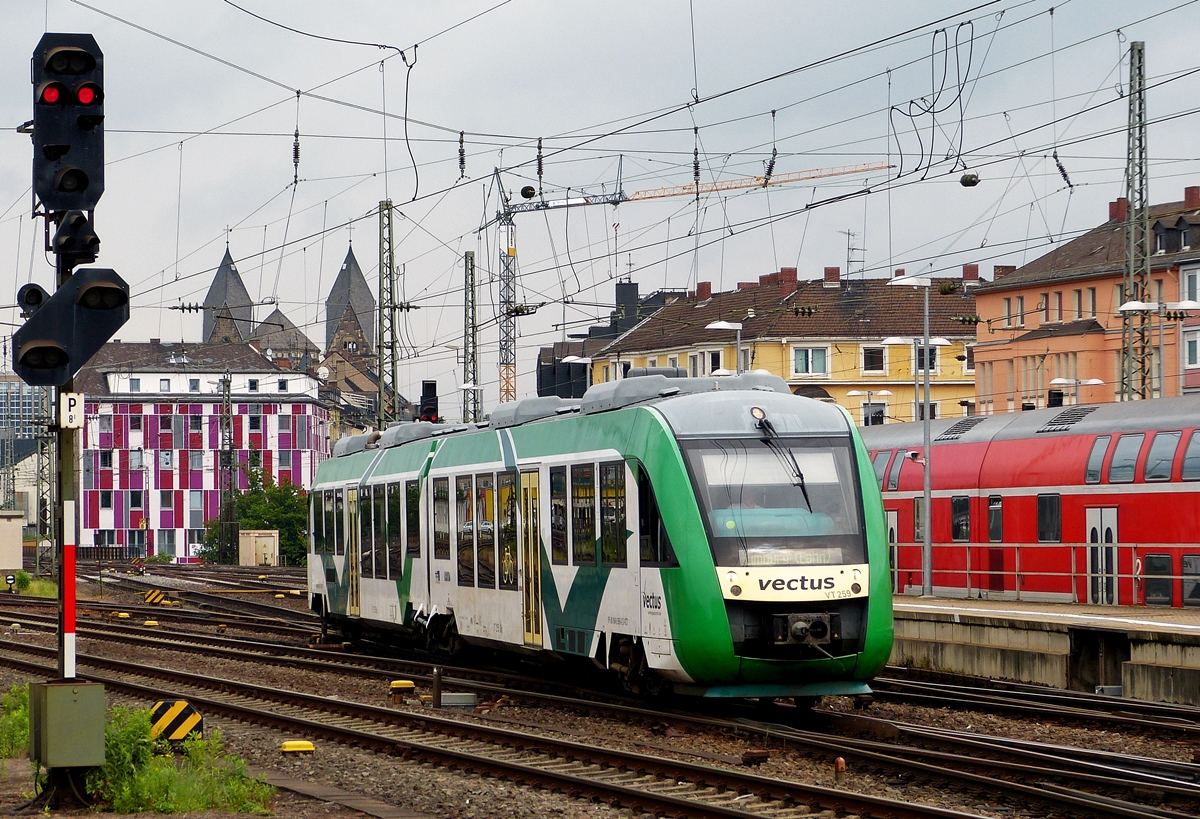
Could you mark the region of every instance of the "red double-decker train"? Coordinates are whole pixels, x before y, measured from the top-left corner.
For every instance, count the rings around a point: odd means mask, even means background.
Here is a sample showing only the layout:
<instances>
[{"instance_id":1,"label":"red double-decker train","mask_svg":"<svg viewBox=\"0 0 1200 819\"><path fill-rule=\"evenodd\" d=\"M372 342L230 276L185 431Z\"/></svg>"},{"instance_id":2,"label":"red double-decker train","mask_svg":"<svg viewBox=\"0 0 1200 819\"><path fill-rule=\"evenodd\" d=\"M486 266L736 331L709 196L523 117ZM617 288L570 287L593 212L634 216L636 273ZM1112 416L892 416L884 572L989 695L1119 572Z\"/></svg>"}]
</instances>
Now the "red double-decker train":
<instances>
[{"instance_id":1,"label":"red double-decker train","mask_svg":"<svg viewBox=\"0 0 1200 819\"><path fill-rule=\"evenodd\" d=\"M1023 412L931 421L933 583L936 594L986 598L1130 605L1200 606L1200 394L1181 397L1094 405L1075 405ZM892 558L893 587L897 593L920 592L922 579L923 430L920 422L867 427L861 430L883 492Z\"/></svg>"}]
</instances>

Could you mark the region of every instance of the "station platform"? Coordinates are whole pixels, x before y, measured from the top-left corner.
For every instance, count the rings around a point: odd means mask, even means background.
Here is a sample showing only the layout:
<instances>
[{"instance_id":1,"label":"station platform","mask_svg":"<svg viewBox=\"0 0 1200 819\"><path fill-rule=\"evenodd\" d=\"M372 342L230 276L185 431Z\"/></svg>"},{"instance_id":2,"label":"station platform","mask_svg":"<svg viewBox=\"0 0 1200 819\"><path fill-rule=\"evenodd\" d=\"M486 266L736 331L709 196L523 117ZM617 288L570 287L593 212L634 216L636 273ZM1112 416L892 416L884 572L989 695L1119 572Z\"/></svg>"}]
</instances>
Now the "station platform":
<instances>
[{"instance_id":1,"label":"station platform","mask_svg":"<svg viewBox=\"0 0 1200 819\"><path fill-rule=\"evenodd\" d=\"M1200 706L1200 608L1176 608L1107 606L926 597L894 596L895 636L891 664L1037 684L1071 690L1106 693L1135 699Z\"/></svg>"}]
</instances>

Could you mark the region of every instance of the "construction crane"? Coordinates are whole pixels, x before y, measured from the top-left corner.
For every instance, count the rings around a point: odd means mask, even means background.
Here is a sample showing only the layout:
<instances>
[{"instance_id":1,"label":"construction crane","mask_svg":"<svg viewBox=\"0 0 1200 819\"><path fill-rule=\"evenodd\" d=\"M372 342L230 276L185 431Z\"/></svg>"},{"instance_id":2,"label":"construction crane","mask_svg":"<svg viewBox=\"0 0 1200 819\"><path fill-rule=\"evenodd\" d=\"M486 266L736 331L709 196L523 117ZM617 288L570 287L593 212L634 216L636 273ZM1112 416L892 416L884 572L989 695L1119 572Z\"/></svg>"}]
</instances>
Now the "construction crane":
<instances>
[{"instance_id":1,"label":"construction crane","mask_svg":"<svg viewBox=\"0 0 1200 819\"><path fill-rule=\"evenodd\" d=\"M504 190L499 168L494 169L494 181L502 204L494 219L481 226L480 230L497 223L503 230L501 253L500 289L499 402L504 403L516 400L516 316L531 314L536 308L516 303L516 281L517 259L514 216L519 213L601 204L617 206L625 202L644 201L679 196L693 195L697 198L708 193L773 186L824 178L892 169L889 163L868 163L750 177L738 177L714 182L646 189L625 195L621 180L621 163L619 159L615 190L613 194L568 196L557 200L547 200L541 194L542 162L541 146L539 141L538 168L538 189L529 184L519 191L525 202L512 202Z\"/></svg>"}]
</instances>

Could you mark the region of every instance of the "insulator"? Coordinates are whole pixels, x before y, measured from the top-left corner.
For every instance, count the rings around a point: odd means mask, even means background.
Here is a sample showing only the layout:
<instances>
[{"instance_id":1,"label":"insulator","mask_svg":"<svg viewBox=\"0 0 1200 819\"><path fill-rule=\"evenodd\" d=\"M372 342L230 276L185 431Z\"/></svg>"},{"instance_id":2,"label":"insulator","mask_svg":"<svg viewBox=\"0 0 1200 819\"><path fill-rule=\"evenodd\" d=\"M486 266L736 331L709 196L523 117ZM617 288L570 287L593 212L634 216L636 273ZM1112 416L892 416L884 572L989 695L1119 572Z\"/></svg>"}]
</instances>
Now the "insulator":
<instances>
[{"instance_id":1,"label":"insulator","mask_svg":"<svg viewBox=\"0 0 1200 819\"><path fill-rule=\"evenodd\" d=\"M699 186L700 178L700 162L698 154L698 148L694 148L693 174L694 183Z\"/></svg>"},{"instance_id":2,"label":"insulator","mask_svg":"<svg viewBox=\"0 0 1200 819\"><path fill-rule=\"evenodd\" d=\"M537 175L540 183L543 176L543 142L542 138L538 138L537 159Z\"/></svg>"},{"instance_id":3,"label":"insulator","mask_svg":"<svg viewBox=\"0 0 1200 819\"><path fill-rule=\"evenodd\" d=\"M300 149L299 132L297 128L294 134L293 153L294 175L294 183L298 183L298 168L300 160Z\"/></svg>"},{"instance_id":4,"label":"insulator","mask_svg":"<svg viewBox=\"0 0 1200 819\"><path fill-rule=\"evenodd\" d=\"M771 158L769 159L764 177L764 187L767 186L773 173L776 161L777 154L777 150L773 147Z\"/></svg>"},{"instance_id":5,"label":"insulator","mask_svg":"<svg viewBox=\"0 0 1200 819\"><path fill-rule=\"evenodd\" d=\"M465 132L460 131L458 153L459 159L460 179L465 175L466 154L465 151Z\"/></svg>"}]
</instances>

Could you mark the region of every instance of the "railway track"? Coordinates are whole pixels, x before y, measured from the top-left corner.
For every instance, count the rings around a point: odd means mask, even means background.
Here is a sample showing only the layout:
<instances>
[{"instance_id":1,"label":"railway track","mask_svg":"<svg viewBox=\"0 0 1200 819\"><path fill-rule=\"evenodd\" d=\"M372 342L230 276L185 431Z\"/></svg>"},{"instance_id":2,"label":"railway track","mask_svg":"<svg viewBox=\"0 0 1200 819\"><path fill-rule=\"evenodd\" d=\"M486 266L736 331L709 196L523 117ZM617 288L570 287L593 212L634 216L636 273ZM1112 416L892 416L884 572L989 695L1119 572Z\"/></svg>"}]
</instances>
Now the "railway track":
<instances>
[{"instance_id":1,"label":"railway track","mask_svg":"<svg viewBox=\"0 0 1200 819\"><path fill-rule=\"evenodd\" d=\"M170 674L174 695L184 697L206 712L371 749L404 758L495 776L525 787L536 786L657 815L682 815L702 818L762 816L789 819L832 810L836 815L887 816L897 819L966 819L974 814L887 799L622 750L599 748L575 741L536 736L522 730L468 722L433 714L416 715L384 708L175 671L157 672L123 662L80 654L80 667L91 669L84 676L123 693L147 699L162 696L161 674ZM35 646L0 646L4 663L35 673L52 673L51 664L29 660L29 655L51 659L54 650Z\"/></svg>"},{"instance_id":2,"label":"railway track","mask_svg":"<svg viewBox=\"0 0 1200 819\"><path fill-rule=\"evenodd\" d=\"M657 711L638 706L611 704L522 690L523 680L505 679L503 684L456 678L451 668L443 681L447 688L474 691L490 698L504 695L535 700L541 703L653 722L689 723L705 730L735 731L768 742L782 743L827 761L839 756L855 761L857 768L894 776L898 782L939 781L982 794L1000 794L1013 803L1039 803L1042 807L1072 813L1104 807L1097 815L1128 817L1180 817L1188 815L1148 804L1156 801L1191 807L1200 806L1200 766L1093 752L906 725L866 717L821 714L837 732L866 732L882 738L874 741L831 735L758 720L718 718ZM381 685L401 673L418 681L429 682L429 666L348 655L335 655L298 648L183 633L160 637L146 634L143 628L105 624L81 632L81 636L131 642L153 649L200 651L247 662L269 661L313 671L353 674L381 680ZM517 728L559 730L553 726L511 723ZM1067 785L1085 788L1088 792L1073 790ZM173 680L177 672L168 671L164 673ZM214 640L222 645L205 647Z\"/></svg>"}]
</instances>

